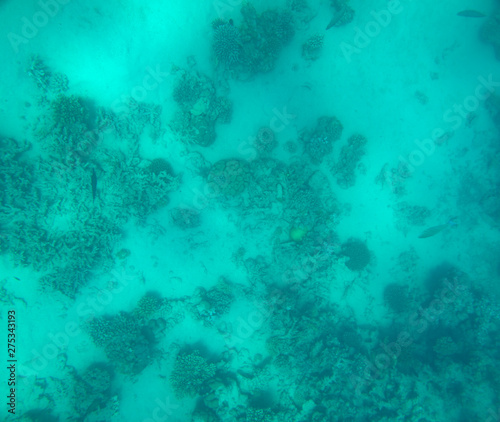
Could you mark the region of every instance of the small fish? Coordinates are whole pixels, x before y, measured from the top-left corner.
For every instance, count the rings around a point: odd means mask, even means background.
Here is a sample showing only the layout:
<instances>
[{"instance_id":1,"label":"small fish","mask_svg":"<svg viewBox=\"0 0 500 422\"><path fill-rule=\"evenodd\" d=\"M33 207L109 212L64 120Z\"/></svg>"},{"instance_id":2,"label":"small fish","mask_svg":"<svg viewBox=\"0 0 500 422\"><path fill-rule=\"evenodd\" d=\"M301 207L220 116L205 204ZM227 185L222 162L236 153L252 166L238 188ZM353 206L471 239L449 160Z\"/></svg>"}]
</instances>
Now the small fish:
<instances>
[{"instance_id":1,"label":"small fish","mask_svg":"<svg viewBox=\"0 0 500 422\"><path fill-rule=\"evenodd\" d=\"M458 13L456 14L459 16L466 17L481 18L486 16L486 15L480 12L473 10L465 10Z\"/></svg>"},{"instance_id":2,"label":"small fish","mask_svg":"<svg viewBox=\"0 0 500 422\"><path fill-rule=\"evenodd\" d=\"M94 168L92 173L91 180L92 195L93 199L93 204L94 202L96 197L97 189L97 178L95 170L95 168Z\"/></svg>"},{"instance_id":3,"label":"small fish","mask_svg":"<svg viewBox=\"0 0 500 422\"><path fill-rule=\"evenodd\" d=\"M457 224L456 219L457 221L457 217L453 217L445 224L440 225L429 228L423 231L419 236L419 238L426 238L431 237L437 234L447 228L451 226L456 226Z\"/></svg>"}]
</instances>

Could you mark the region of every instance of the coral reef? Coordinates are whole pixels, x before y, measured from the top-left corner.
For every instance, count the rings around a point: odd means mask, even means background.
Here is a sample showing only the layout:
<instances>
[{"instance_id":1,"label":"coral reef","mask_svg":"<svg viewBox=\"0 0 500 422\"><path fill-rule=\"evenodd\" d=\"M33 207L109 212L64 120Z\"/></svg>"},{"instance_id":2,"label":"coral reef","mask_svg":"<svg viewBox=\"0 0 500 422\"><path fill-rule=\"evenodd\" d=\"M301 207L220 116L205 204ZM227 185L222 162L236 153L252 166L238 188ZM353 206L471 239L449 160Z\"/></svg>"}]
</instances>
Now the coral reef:
<instances>
[{"instance_id":1,"label":"coral reef","mask_svg":"<svg viewBox=\"0 0 500 422\"><path fill-rule=\"evenodd\" d=\"M210 379L214 377L216 371L216 367L214 363L210 363L196 351L189 353L180 353L177 355L174 367L170 376L170 381L177 397L181 398L185 396L193 396L201 394Z\"/></svg>"},{"instance_id":2,"label":"coral reef","mask_svg":"<svg viewBox=\"0 0 500 422\"><path fill-rule=\"evenodd\" d=\"M139 319L134 315L126 312L122 312L114 316L104 316L95 318L89 321L86 327L89 334L95 344L103 348L108 358L119 371L128 374L138 374L147 366L151 363L156 353L154 347L154 343L145 336L144 326L140 324Z\"/></svg>"},{"instance_id":3,"label":"coral reef","mask_svg":"<svg viewBox=\"0 0 500 422\"><path fill-rule=\"evenodd\" d=\"M95 140L92 135L92 131L95 125L96 111L91 103L83 98L75 95L70 95L60 94L51 101L49 107L50 112L48 121L46 126L38 129L34 134L42 141L49 150L55 153L62 159L67 161L72 159L71 155L78 154L87 154L91 149L95 147Z\"/></svg>"},{"instance_id":4,"label":"coral reef","mask_svg":"<svg viewBox=\"0 0 500 422\"><path fill-rule=\"evenodd\" d=\"M164 302L158 293L154 292L148 292L144 294L138 302L133 312L135 316L141 320L147 320L151 318L161 309Z\"/></svg>"},{"instance_id":5,"label":"coral reef","mask_svg":"<svg viewBox=\"0 0 500 422\"><path fill-rule=\"evenodd\" d=\"M212 109L212 115L216 118L219 123L224 124L228 124L232 121L233 106L233 102L226 97L216 97Z\"/></svg>"},{"instance_id":6,"label":"coral reef","mask_svg":"<svg viewBox=\"0 0 500 422\"><path fill-rule=\"evenodd\" d=\"M198 227L201 223L200 214L197 210L190 208L179 207L175 207L170 212L173 224L178 227L184 230Z\"/></svg>"},{"instance_id":7,"label":"coral reef","mask_svg":"<svg viewBox=\"0 0 500 422\"><path fill-rule=\"evenodd\" d=\"M176 114L170 125L173 130L181 135L184 141L202 146L210 146L215 140L215 126L216 122L227 124L231 121L232 111L232 102L228 99L224 97L217 97L215 88L213 82L208 78L196 72L188 72L183 70L179 70L180 75L173 90L173 97L181 109Z\"/></svg>"},{"instance_id":8,"label":"coral reef","mask_svg":"<svg viewBox=\"0 0 500 422\"><path fill-rule=\"evenodd\" d=\"M500 130L500 96L494 93L489 96L489 98L485 101L485 105L489 112L494 123L496 127Z\"/></svg>"},{"instance_id":9,"label":"coral reef","mask_svg":"<svg viewBox=\"0 0 500 422\"><path fill-rule=\"evenodd\" d=\"M36 407L19 416L20 420L118 421L125 417L119 413L120 381L137 381L148 368L147 381L168 392L168 381L179 402L161 404L186 406L175 417L200 421L260 422L486 420L500 386L498 356L500 307L491 281L500 274L494 232L487 232L488 259L476 259L471 277L452 264L443 263L422 277L427 260L404 242L389 248L375 233L365 232L373 252L362 238L350 238L341 244L338 237L353 221L352 204L339 202L332 174L341 188L354 186L367 140L361 135L350 136L334 164L334 143L342 137L343 126L335 116L323 116L295 137L295 127L285 125L286 109L268 102L273 114L244 124L251 132L227 140L224 156L219 148L205 148L215 141L217 124L231 122L233 105L222 89L239 91L244 79L255 78L271 84L284 72L301 72L312 63L280 63L280 74L256 77L257 73L272 71L297 30L306 38L315 12L304 0L286 0L287 9L258 10L249 2L241 2L241 19L214 19L212 47L216 64L213 79L196 72L194 57L187 58L188 71L173 67L176 76L172 94L177 108L169 129L162 126L163 107L124 96L112 110L94 105L91 100L67 92L67 78L51 71L40 58L33 58L28 74L37 86L42 114L33 127L40 145L49 151L0 136L0 253L10 254L15 265L32 266L45 294L64 317L93 315L81 325L87 332L69 341L70 324L60 332L37 335L31 358L24 356L20 382L29 396L36 398ZM495 137L486 151L489 185L471 177L472 170L452 168L460 179L461 198L467 198L472 217L487 216L492 227L500 218ZM397 201L394 206L396 228L407 231L424 224L431 213L426 207ZM412 171L405 163L384 165L376 180L400 196ZM27 271L17 268L0 282L0 303L30 307L34 297L20 298L8 289L25 281ZM355 15L346 0L331 0L335 13L331 26L346 25ZM302 46L303 60L314 61L322 55L323 34L309 37ZM132 223L139 225L127 240L143 235L159 248L144 255L133 243L121 244ZM92 341L105 360L80 369L76 367ZM228 223L239 236L200 224L202 217ZM496 124L500 122L499 96L491 95L485 102ZM484 398L474 409L453 410L474 394L477 388ZM192 187L205 180L202 199L187 186L177 194L181 179L181 170ZM483 29L484 40L496 46L492 20ZM448 194L436 209L438 220L455 198ZM217 259L230 254L235 267L218 265ZM138 278L144 258L152 261L143 279ZM192 272L174 262L178 256L193 264ZM464 117L465 130L473 131L474 115ZM291 155L279 161L278 140ZM376 266L376 241L383 261L388 267ZM476 143L492 133L475 130ZM234 149L250 159L227 158ZM112 305L99 307L97 303L112 296ZM203 339L210 336L210 354L204 349ZM217 249L228 245L231 249L219 255ZM148 408L157 416L157 401ZM297 58L299 42L289 56ZM381 298L375 284L385 286ZM231 281L213 270L231 274ZM233 6L223 14L238 12ZM185 319L178 331L172 328ZM301 88L314 90L307 82ZM424 105L424 94L416 97ZM241 79L230 84L228 77ZM242 146L250 147L248 157Z\"/></svg>"},{"instance_id":10,"label":"coral reef","mask_svg":"<svg viewBox=\"0 0 500 422\"><path fill-rule=\"evenodd\" d=\"M202 302L204 305L203 313L213 316L220 316L228 312L234 300L234 295L233 297L231 286L228 281L221 277L215 286L208 290L202 289L201 294Z\"/></svg>"},{"instance_id":11,"label":"coral reef","mask_svg":"<svg viewBox=\"0 0 500 422\"><path fill-rule=\"evenodd\" d=\"M371 257L370 251L368 249L365 242L361 241L361 240L353 238L342 244L341 250L341 254L349 258L345 265L351 270L356 271L361 271L370 263Z\"/></svg>"},{"instance_id":12,"label":"coral reef","mask_svg":"<svg viewBox=\"0 0 500 422\"><path fill-rule=\"evenodd\" d=\"M95 363L88 367L80 376L76 378L74 385L74 408L79 417L84 418L91 412L99 408L105 408L112 397L111 390L113 376L113 372L106 364L100 363Z\"/></svg>"},{"instance_id":13,"label":"coral reef","mask_svg":"<svg viewBox=\"0 0 500 422\"><path fill-rule=\"evenodd\" d=\"M348 140L346 145L342 147L338 161L334 168L334 172L336 175L336 180L340 187L346 189L355 185L355 180L356 176L355 172L359 162L364 153L364 147L367 141L365 137L361 135L353 135Z\"/></svg>"},{"instance_id":14,"label":"coral reef","mask_svg":"<svg viewBox=\"0 0 500 422\"><path fill-rule=\"evenodd\" d=\"M143 220L150 214L169 203L169 193L179 187L181 176L173 174L170 164L163 159L145 160L137 156L130 157L125 161L121 155L109 153L106 160L102 165L105 175L101 182L106 188L103 199L108 205L108 212L112 213L121 219L127 219L130 215Z\"/></svg>"},{"instance_id":15,"label":"coral reef","mask_svg":"<svg viewBox=\"0 0 500 422\"><path fill-rule=\"evenodd\" d=\"M434 352L441 357L448 357L456 355L460 352L460 348L451 337L447 336L446 337L442 337L437 340L433 348Z\"/></svg>"},{"instance_id":16,"label":"coral reef","mask_svg":"<svg viewBox=\"0 0 500 422\"><path fill-rule=\"evenodd\" d=\"M209 78L194 72L188 72L183 70L179 70L180 74L175 83L173 91L173 99L182 109L189 111L194 106L196 102L205 97L211 97L214 93L215 89Z\"/></svg>"},{"instance_id":17,"label":"coral reef","mask_svg":"<svg viewBox=\"0 0 500 422\"><path fill-rule=\"evenodd\" d=\"M317 34L312 36L305 41L302 46L302 57L307 60L313 61L318 59L321 54L324 42L324 36Z\"/></svg>"},{"instance_id":18,"label":"coral reef","mask_svg":"<svg viewBox=\"0 0 500 422\"><path fill-rule=\"evenodd\" d=\"M217 162L212 166L208 175L207 178L208 187L213 195L218 196L225 196L232 197L241 194L247 187L250 177L250 171L247 163L237 159L225 159Z\"/></svg>"},{"instance_id":19,"label":"coral reef","mask_svg":"<svg viewBox=\"0 0 500 422\"><path fill-rule=\"evenodd\" d=\"M31 57L27 72L30 77L34 80L38 88L46 95L50 93L55 95L62 94L67 91L69 82L67 76L63 74L51 71L49 68L39 56L35 55Z\"/></svg>"},{"instance_id":20,"label":"coral reef","mask_svg":"<svg viewBox=\"0 0 500 422\"><path fill-rule=\"evenodd\" d=\"M161 172L165 172L165 174L173 176L173 172L172 167L165 159L161 158L157 158L152 160L150 164L146 168L152 173L157 176L161 176Z\"/></svg>"},{"instance_id":21,"label":"coral reef","mask_svg":"<svg viewBox=\"0 0 500 422\"><path fill-rule=\"evenodd\" d=\"M287 192L285 180L286 166L281 162L261 154L254 160L249 163L250 167L250 171L252 176L248 188L248 195L254 209L271 209L277 200L282 203L286 200Z\"/></svg>"},{"instance_id":22,"label":"coral reef","mask_svg":"<svg viewBox=\"0 0 500 422\"><path fill-rule=\"evenodd\" d=\"M217 24L214 30L213 43L213 48L215 56L218 62L230 67L239 62L242 53L241 50L242 49L241 45L240 34L237 28L230 23Z\"/></svg>"},{"instance_id":23,"label":"coral reef","mask_svg":"<svg viewBox=\"0 0 500 422\"><path fill-rule=\"evenodd\" d=\"M493 224L500 224L500 200L499 189L495 188L488 191L484 194L480 201L480 204L484 212L491 220Z\"/></svg>"},{"instance_id":24,"label":"coral reef","mask_svg":"<svg viewBox=\"0 0 500 422\"><path fill-rule=\"evenodd\" d=\"M290 43L295 33L292 16L288 10L266 10L259 14L253 5L248 2L243 2L241 9L243 20L240 27L231 29L227 27L231 24L222 24L216 25L215 33L221 31L225 35L221 57L235 57L238 52L238 60L231 59L231 67L235 74L252 75L258 73L271 71L275 66L278 57L283 47ZM230 46L229 51L234 52L228 55L226 46ZM238 49L234 42L235 38L237 40Z\"/></svg>"},{"instance_id":25,"label":"coral reef","mask_svg":"<svg viewBox=\"0 0 500 422\"><path fill-rule=\"evenodd\" d=\"M88 268L77 263L71 263L61 267L57 267L52 271L41 278L40 283L42 287L49 287L60 292L64 295L72 299L75 299L77 294L81 288L87 284L89 279L89 273Z\"/></svg>"},{"instance_id":26,"label":"coral reef","mask_svg":"<svg viewBox=\"0 0 500 422\"><path fill-rule=\"evenodd\" d=\"M486 21L483 25L480 31L480 37L483 41L492 45L494 49L497 59L500 59L500 9L496 9L492 14Z\"/></svg>"},{"instance_id":27,"label":"coral reef","mask_svg":"<svg viewBox=\"0 0 500 422\"><path fill-rule=\"evenodd\" d=\"M390 283L385 287L383 296L385 304L393 311L397 313L401 313L407 311L410 303L408 295L408 287L406 286L395 283Z\"/></svg>"},{"instance_id":28,"label":"coral reef","mask_svg":"<svg viewBox=\"0 0 500 422\"><path fill-rule=\"evenodd\" d=\"M0 191L0 223L4 228L14 225L21 225L26 224L24 220L31 220L28 216L30 207L34 204L40 203L42 199L40 190L35 188L38 175L34 165L25 157L25 153L31 149L31 144L25 143L20 143L13 139L0 137L0 181L2 188ZM2 243L1 250L5 250L9 240L2 237ZM40 237L44 235L43 233L38 233Z\"/></svg>"},{"instance_id":29,"label":"coral reef","mask_svg":"<svg viewBox=\"0 0 500 422\"><path fill-rule=\"evenodd\" d=\"M267 155L271 153L275 149L278 144L277 143L274 131L268 127L261 127L258 131L254 143L254 145L259 155Z\"/></svg>"},{"instance_id":30,"label":"coral reef","mask_svg":"<svg viewBox=\"0 0 500 422\"><path fill-rule=\"evenodd\" d=\"M398 229L406 233L409 230L410 226L421 226L425 225L427 220L431 214L430 210L426 207L417 205L412 205L404 201L396 204L394 209L395 219L395 224Z\"/></svg>"},{"instance_id":31,"label":"coral reef","mask_svg":"<svg viewBox=\"0 0 500 422\"><path fill-rule=\"evenodd\" d=\"M130 256L131 255L131 251L129 249L123 248L118 251L117 250L116 256L119 260L123 260Z\"/></svg>"},{"instance_id":32,"label":"coral reef","mask_svg":"<svg viewBox=\"0 0 500 422\"><path fill-rule=\"evenodd\" d=\"M316 127L312 130L307 130L302 133L300 137L300 140L303 145L305 153L309 156L314 164L319 164L325 156L331 153L333 148L333 143L341 137L342 133L343 127L339 120L334 117L323 116L318 119Z\"/></svg>"},{"instance_id":33,"label":"coral reef","mask_svg":"<svg viewBox=\"0 0 500 422\"><path fill-rule=\"evenodd\" d=\"M82 125L86 129L88 126L88 121L90 114L88 107L83 98L73 95L68 96L64 95L59 95L51 104L52 119L54 128L57 132L59 134L65 137L70 136L73 132L80 133Z\"/></svg>"},{"instance_id":34,"label":"coral reef","mask_svg":"<svg viewBox=\"0 0 500 422\"><path fill-rule=\"evenodd\" d=\"M13 140L2 138L0 142L1 157L0 162L2 189L0 195L0 207L2 211L0 221L3 227L3 234L0 246L2 252L10 252L16 265L31 266L36 270L46 272L40 280L43 287L49 287L59 291L70 298L75 298L80 288L87 284L91 271L97 268L105 270L111 267L113 260L112 246L122 236L117 224L97 211L90 212L88 208L89 185L80 181L89 179L88 171L80 167L72 169L68 165L54 157L48 161L39 159L26 162L23 156L30 148L28 144L20 144ZM61 223L54 225L53 222L56 218Z\"/></svg>"},{"instance_id":35,"label":"coral reef","mask_svg":"<svg viewBox=\"0 0 500 422\"><path fill-rule=\"evenodd\" d=\"M406 193L406 185L407 179L411 178L411 173L407 165L400 161L397 167L390 168L388 163L384 164L379 173L375 179L375 183L379 184L380 186L384 187L388 186L395 195L402 196Z\"/></svg>"}]
</instances>

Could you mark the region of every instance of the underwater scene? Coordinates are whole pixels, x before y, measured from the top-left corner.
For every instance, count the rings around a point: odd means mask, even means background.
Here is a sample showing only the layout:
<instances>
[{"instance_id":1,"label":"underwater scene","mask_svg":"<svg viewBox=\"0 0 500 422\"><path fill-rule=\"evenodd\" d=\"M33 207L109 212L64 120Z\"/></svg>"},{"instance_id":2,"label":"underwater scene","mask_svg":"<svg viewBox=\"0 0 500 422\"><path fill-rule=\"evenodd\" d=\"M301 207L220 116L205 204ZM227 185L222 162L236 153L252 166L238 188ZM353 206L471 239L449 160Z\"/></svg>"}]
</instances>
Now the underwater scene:
<instances>
[{"instance_id":1,"label":"underwater scene","mask_svg":"<svg viewBox=\"0 0 500 422\"><path fill-rule=\"evenodd\" d=\"M0 309L2 422L500 422L500 0L371 0L197 0L0 0L0 78Z\"/></svg>"}]
</instances>

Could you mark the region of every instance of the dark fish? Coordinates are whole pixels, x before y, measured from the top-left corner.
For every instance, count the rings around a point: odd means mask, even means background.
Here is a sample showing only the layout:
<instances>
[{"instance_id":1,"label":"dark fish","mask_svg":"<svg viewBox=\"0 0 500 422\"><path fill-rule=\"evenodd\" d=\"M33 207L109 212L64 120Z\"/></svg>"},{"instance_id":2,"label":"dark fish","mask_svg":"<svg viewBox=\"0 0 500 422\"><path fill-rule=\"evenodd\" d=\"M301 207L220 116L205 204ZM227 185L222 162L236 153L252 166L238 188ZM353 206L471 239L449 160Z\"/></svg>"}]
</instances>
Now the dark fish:
<instances>
[{"instance_id":1,"label":"dark fish","mask_svg":"<svg viewBox=\"0 0 500 422\"><path fill-rule=\"evenodd\" d=\"M456 15L460 16L467 17L481 18L487 16L482 13L474 10L465 10L460 12Z\"/></svg>"},{"instance_id":2,"label":"dark fish","mask_svg":"<svg viewBox=\"0 0 500 422\"><path fill-rule=\"evenodd\" d=\"M93 204L94 202L96 197L97 187L97 178L96 173L94 168L92 173L91 180L91 184L92 190Z\"/></svg>"},{"instance_id":3,"label":"dark fish","mask_svg":"<svg viewBox=\"0 0 500 422\"><path fill-rule=\"evenodd\" d=\"M335 8L335 12L331 20L327 26L326 29L327 30L337 25L337 24L341 19L344 15L346 13L347 7L345 3L341 3L334 6Z\"/></svg>"},{"instance_id":4,"label":"dark fish","mask_svg":"<svg viewBox=\"0 0 500 422\"><path fill-rule=\"evenodd\" d=\"M438 233L445 229L447 226L448 228L448 224L442 224L444 225L435 226L427 229L422 232L419 236L419 238L425 238L433 236Z\"/></svg>"},{"instance_id":5,"label":"dark fish","mask_svg":"<svg viewBox=\"0 0 500 422\"><path fill-rule=\"evenodd\" d=\"M442 231L448 227L457 225L456 218L455 216L454 218L452 218L445 224L440 225L429 228L423 231L419 236L419 238L427 238L435 235Z\"/></svg>"}]
</instances>

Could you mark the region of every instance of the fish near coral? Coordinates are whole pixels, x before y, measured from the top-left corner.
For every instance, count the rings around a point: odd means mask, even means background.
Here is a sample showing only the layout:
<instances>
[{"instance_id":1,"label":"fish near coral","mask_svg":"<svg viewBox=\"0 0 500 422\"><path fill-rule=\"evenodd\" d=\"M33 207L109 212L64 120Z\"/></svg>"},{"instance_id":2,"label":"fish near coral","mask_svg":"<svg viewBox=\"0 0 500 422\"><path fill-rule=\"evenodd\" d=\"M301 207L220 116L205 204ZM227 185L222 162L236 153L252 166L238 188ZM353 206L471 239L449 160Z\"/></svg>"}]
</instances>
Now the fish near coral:
<instances>
[{"instance_id":1,"label":"fish near coral","mask_svg":"<svg viewBox=\"0 0 500 422\"><path fill-rule=\"evenodd\" d=\"M431 237L435 235L449 227L456 226L457 222L456 223L457 218L453 217L445 224L440 225L432 227L429 228L423 231L419 236L419 238L426 238Z\"/></svg>"},{"instance_id":2,"label":"fish near coral","mask_svg":"<svg viewBox=\"0 0 500 422\"><path fill-rule=\"evenodd\" d=\"M486 16L486 15L480 12L473 10L465 10L458 13L456 14L459 16L466 17L481 18Z\"/></svg>"}]
</instances>

